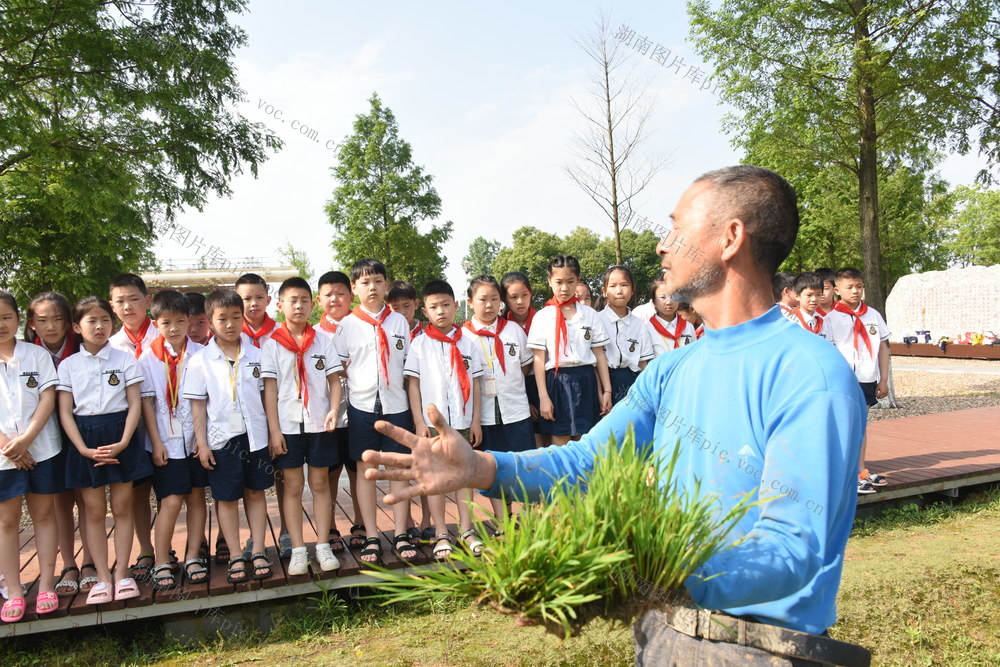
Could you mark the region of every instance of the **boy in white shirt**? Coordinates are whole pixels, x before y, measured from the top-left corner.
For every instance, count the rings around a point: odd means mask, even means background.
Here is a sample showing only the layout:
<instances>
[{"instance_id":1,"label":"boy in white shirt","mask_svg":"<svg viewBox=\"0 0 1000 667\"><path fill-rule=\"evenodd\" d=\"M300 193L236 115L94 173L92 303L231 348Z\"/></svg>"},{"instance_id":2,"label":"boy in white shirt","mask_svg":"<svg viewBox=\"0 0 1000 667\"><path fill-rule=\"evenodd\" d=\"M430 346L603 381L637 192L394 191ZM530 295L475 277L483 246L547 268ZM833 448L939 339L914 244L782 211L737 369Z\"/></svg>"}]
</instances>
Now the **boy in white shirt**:
<instances>
[{"instance_id":1,"label":"boy in white shirt","mask_svg":"<svg viewBox=\"0 0 1000 667\"><path fill-rule=\"evenodd\" d=\"M796 277L794 284L794 289L799 305L794 311L795 318L793 322L810 331L824 337L823 328L824 316L818 312L819 303L823 295L823 279L815 273L805 272Z\"/></svg>"},{"instance_id":2,"label":"boy in white shirt","mask_svg":"<svg viewBox=\"0 0 1000 667\"><path fill-rule=\"evenodd\" d=\"M313 498L313 509L317 533L316 556L323 571L335 571L340 565L329 544L329 533L332 520L332 504L328 470L341 464L333 431L336 427L341 395L340 374L343 368L333 342L328 336L318 334L308 321L313 305L312 293L307 281L297 276L283 281L278 292L279 309L286 320L274 330L261 355L261 375L264 381L264 398L270 433L270 446L275 465L283 471L284 486L281 498L292 543L292 553L287 573L296 577L307 574L309 562L303 534L302 496L305 482L303 466L308 464L309 485Z\"/></svg>"},{"instance_id":3,"label":"boy in white shirt","mask_svg":"<svg viewBox=\"0 0 1000 667\"><path fill-rule=\"evenodd\" d=\"M243 500L255 552L251 555L249 572L247 559L242 553L229 559L227 581L236 584L271 577L272 565L264 553L267 512L264 491L274 484L274 469L269 456L267 422L263 405L259 349L242 341L243 301L234 290L218 289L207 296L205 307L215 334L206 347L192 359L182 386L182 397L191 401L197 455L206 469L213 496L217 502L219 525L227 544L239 545L238 501Z\"/></svg>"},{"instance_id":4,"label":"boy in white shirt","mask_svg":"<svg viewBox=\"0 0 1000 667\"><path fill-rule=\"evenodd\" d=\"M773 279L772 284L775 302L779 305L784 316L794 323L797 323L795 311L799 304L794 290L795 276L789 273L783 272L777 272Z\"/></svg>"},{"instance_id":5,"label":"boy in white shirt","mask_svg":"<svg viewBox=\"0 0 1000 667\"><path fill-rule=\"evenodd\" d=\"M205 487L208 483L206 471L194 455L194 429L189 401L180 397L181 386L190 367L190 360L205 347L187 338L190 304L184 294L174 290L163 290L154 297L150 311L160 334L141 355L139 363L144 380L141 386L142 409L146 430L146 447L153 460L153 487L159 506L154 534L156 565L152 571L153 588L157 591L172 589L180 582L170 561L171 545L175 527L182 505L187 505L186 520L187 543L183 574L190 583L204 583L208 578L207 562L198 553L206 523Z\"/></svg>"},{"instance_id":6,"label":"boy in white shirt","mask_svg":"<svg viewBox=\"0 0 1000 667\"><path fill-rule=\"evenodd\" d=\"M844 268L836 273L836 292L841 297L825 320L823 331L851 366L857 377L869 408L888 393L889 346L888 341L890 332L881 314L863 302L864 282L861 272L853 268ZM867 436L862 444L859 466L858 494L875 493L875 487L885 486L889 482L883 475L868 472L865 461Z\"/></svg>"}]
</instances>

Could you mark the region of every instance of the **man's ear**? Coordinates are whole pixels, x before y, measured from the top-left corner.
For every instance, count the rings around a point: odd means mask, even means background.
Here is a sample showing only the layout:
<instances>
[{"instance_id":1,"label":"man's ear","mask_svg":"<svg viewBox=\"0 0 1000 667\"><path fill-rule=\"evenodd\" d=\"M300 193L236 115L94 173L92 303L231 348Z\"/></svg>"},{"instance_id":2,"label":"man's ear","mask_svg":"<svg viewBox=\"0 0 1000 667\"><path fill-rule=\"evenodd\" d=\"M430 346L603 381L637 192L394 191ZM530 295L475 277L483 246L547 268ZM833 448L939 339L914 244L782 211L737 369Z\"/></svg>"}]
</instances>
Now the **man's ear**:
<instances>
[{"instance_id":1,"label":"man's ear","mask_svg":"<svg viewBox=\"0 0 1000 667\"><path fill-rule=\"evenodd\" d=\"M730 261L742 249L743 245L749 243L749 238L747 235L745 226L742 220L738 218L733 218L721 223L721 234L719 238L720 252L720 259L723 261Z\"/></svg>"}]
</instances>

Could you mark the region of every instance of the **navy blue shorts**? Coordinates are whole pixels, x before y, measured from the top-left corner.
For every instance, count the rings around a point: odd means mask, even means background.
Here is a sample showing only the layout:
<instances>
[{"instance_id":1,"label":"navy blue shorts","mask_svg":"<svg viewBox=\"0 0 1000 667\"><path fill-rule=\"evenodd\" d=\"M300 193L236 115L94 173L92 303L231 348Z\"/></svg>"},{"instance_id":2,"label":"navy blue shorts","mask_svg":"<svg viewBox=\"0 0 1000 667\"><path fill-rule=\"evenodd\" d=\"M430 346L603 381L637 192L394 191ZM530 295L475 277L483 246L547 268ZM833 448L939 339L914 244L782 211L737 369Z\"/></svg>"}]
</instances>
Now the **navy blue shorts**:
<instances>
[{"instance_id":1,"label":"navy blue shorts","mask_svg":"<svg viewBox=\"0 0 1000 667\"><path fill-rule=\"evenodd\" d=\"M877 405L878 401L876 397L876 390L877 382L858 382L861 388L865 399L866 405L870 407Z\"/></svg>"},{"instance_id":2,"label":"navy blue shorts","mask_svg":"<svg viewBox=\"0 0 1000 667\"><path fill-rule=\"evenodd\" d=\"M562 367L557 374L552 368L546 372L546 385L553 407L555 420L540 419L541 433L559 436L571 436L585 434L597 423L600 411L597 390L597 380L594 366L587 365L572 367Z\"/></svg>"},{"instance_id":3,"label":"navy blue shorts","mask_svg":"<svg viewBox=\"0 0 1000 667\"><path fill-rule=\"evenodd\" d=\"M413 421L410 411L387 415L382 413L376 404L376 412L370 413L355 408L348 405L349 452L351 460L360 461L364 451L373 450L383 452L410 453L410 449L375 430L374 425L376 421L383 420L408 431L413 431Z\"/></svg>"},{"instance_id":4,"label":"navy blue shorts","mask_svg":"<svg viewBox=\"0 0 1000 667\"><path fill-rule=\"evenodd\" d=\"M348 427L341 427L334 430L337 451L338 451L339 464L352 471L356 471L357 467L356 462L351 457L349 444L350 440Z\"/></svg>"},{"instance_id":5,"label":"navy blue shorts","mask_svg":"<svg viewBox=\"0 0 1000 667\"><path fill-rule=\"evenodd\" d=\"M508 424L488 425L482 425L483 442L478 449L502 452L518 452L530 450L535 448L534 431L530 418Z\"/></svg>"},{"instance_id":6,"label":"navy blue shorts","mask_svg":"<svg viewBox=\"0 0 1000 667\"><path fill-rule=\"evenodd\" d=\"M310 468L335 467L340 463L335 434L331 432L324 431L315 433L282 434L285 440L287 452L277 457L274 461L275 466L282 469L302 468L307 463Z\"/></svg>"},{"instance_id":7,"label":"navy blue shorts","mask_svg":"<svg viewBox=\"0 0 1000 667\"><path fill-rule=\"evenodd\" d=\"M534 407L537 412L540 401L537 385L534 374L524 376L526 393L529 405ZM540 426L541 419L537 421L531 421L532 427L534 433L541 433Z\"/></svg>"},{"instance_id":8,"label":"navy blue shorts","mask_svg":"<svg viewBox=\"0 0 1000 667\"><path fill-rule=\"evenodd\" d=\"M619 368L609 369L612 393L612 406L624 399L628 391L638 376L638 372L632 371L629 367Z\"/></svg>"},{"instance_id":9,"label":"navy blue shorts","mask_svg":"<svg viewBox=\"0 0 1000 667\"><path fill-rule=\"evenodd\" d=\"M152 465L149 457L137 435L133 435L128 445L117 457L119 464L95 466L93 461L81 455L74 445L69 448L66 457L65 480L66 488L97 488L116 483L128 483L143 479L152 475ZM90 416L74 416L84 442L92 449L119 441L123 433L127 411Z\"/></svg>"},{"instance_id":10,"label":"navy blue shorts","mask_svg":"<svg viewBox=\"0 0 1000 667\"><path fill-rule=\"evenodd\" d=\"M193 488L203 488L208 486L208 472L201 464L197 457L191 456L183 459L169 459L166 465L161 467L155 466L152 479L153 487L157 500L172 495L186 496L192 492Z\"/></svg>"},{"instance_id":11,"label":"navy blue shorts","mask_svg":"<svg viewBox=\"0 0 1000 667\"><path fill-rule=\"evenodd\" d=\"M64 480L65 470L65 454L61 452L41 462L37 462L34 468L30 470L23 470L13 469L0 471L0 503L11 499L22 497L28 493L44 495L50 495L60 493L65 490Z\"/></svg>"},{"instance_id":12,"label":"navy blue shorts","mask_svg":"<svg viewBox=\"0 0 1000 667\"><path fill-rule=\"evenodd\" d=\"M267 446L251 453L247 434L242 434L232 438L223 448L212 451L216 464L213 470L208 470L207 474L214 499L222 501L235 501L243 498L245 489L263 491L274 485L275 467L272 463Z\"/></svg>"}]
</instances>

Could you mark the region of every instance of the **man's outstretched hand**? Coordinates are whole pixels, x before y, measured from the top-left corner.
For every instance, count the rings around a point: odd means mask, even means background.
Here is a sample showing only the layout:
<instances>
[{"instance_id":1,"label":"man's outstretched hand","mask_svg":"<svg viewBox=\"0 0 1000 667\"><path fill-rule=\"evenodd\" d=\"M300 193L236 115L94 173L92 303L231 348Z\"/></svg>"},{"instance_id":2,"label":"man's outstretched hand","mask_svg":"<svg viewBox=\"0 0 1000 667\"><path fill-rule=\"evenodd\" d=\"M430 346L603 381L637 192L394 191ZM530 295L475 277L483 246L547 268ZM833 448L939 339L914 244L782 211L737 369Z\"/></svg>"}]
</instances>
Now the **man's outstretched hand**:
<instances>
[{"instance_id":1,"label":"man's outstretched hand","mask_svg":"<svg viewBox=\"0 0 1000 667\"><path fill-rule=\"evenodd\" d=\"M417 495L438 495L466 488L489 489L495 481L496 465L491 453L477 451L455 430L447 424L435 405L430 404L426 412L438 435L432 438L418 436L381 419L374 424L377 431L410 448L411 454L365 451L362 461L373 466L384 465L386 469L371 468L365 471L365 479L415 482L403 490L385 495L385 502L391 504L408 500Z\"/></svg>"}]
</instances>

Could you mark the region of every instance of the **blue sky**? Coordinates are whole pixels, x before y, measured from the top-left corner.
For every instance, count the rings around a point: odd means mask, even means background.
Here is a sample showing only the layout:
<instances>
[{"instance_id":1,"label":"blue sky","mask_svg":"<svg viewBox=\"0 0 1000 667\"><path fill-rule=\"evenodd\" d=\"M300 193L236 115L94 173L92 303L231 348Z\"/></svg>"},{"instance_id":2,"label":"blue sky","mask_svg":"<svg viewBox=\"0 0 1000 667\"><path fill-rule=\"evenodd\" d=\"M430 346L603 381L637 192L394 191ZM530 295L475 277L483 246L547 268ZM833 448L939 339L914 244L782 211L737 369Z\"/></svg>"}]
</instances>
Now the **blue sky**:
<instances>
[{"instance_id":1,"label":"blue sky","mask_svg":"<svg viewBox=\"0 0 1000 667\"><path fill-rule=\"evenodd\" d=\"M355 115L368 111L368 99L375 90L396 116L402 137L412 144L414 161L430 173L442 201L442 219L454 221L454 234L445 249L448 279L460 289L465 278L459 264L473 238L481 235L508 244L513 230L527 224L562 235L580 224L607 236L611 230L601 212L565 174L573 132L582 123L570 100L583 97L590 67L573 36L593 26L601 5L573 2L483 4L479 3L363 3L286 1L250 3L249 13L235 19L248 33L250 44L236 55L238 74L247 99L239 110L250 119L266 124L285 140L285 148L261 166L257 180L248 175L234 180L232 199L212 199L203 211L185 211L176 220L210 245L219 245L229 257L261 256L275 264L286 239L308 252L316 274L336 267L330 245L334 232L323 210L336 184L330 170L336 161L331 147L350 133ZM648 79L658 100L649 147L672 157L634 208L652 221L665 221L676 199L697 174L740 161L719 123L725 110L716 97L683 77L691 65L707 69L687 41L688 23L682 2L615 2L612 14L614 26L625 24L684 59L681 74L633 51L634 73ZM973 157L948 159L940 171L953 184L971 182L981 163ZM198 253L165 238L155 249L164 260L195 260Z\"/></svg>"}]
</instances>

